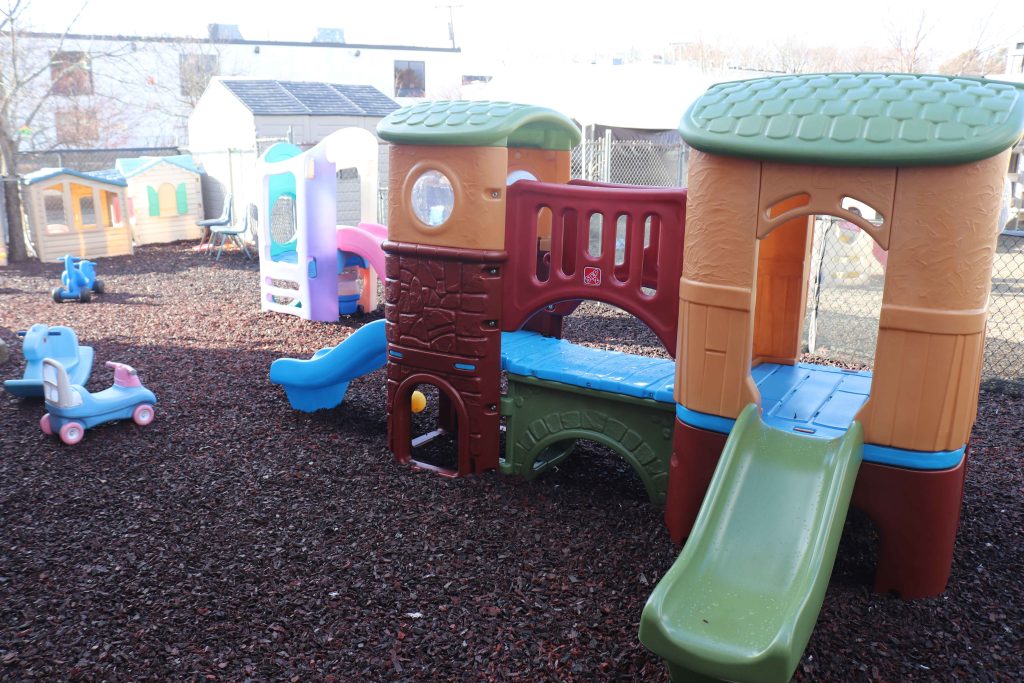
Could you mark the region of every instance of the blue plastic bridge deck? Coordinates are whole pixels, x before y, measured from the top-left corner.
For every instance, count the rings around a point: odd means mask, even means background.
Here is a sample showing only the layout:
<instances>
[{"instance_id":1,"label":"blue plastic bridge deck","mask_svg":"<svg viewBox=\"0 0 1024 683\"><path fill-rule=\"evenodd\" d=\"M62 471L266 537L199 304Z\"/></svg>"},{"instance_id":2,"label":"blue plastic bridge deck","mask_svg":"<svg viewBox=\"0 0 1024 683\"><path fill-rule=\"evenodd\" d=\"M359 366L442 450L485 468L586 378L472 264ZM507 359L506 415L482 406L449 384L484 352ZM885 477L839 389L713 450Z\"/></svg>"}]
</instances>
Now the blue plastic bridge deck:
<instances>
[{"instance_id":1,"label":"blue plastic bridge deck","mask_svg":"<svg viewBox=\"0 0 1024 683\"><path fill-rule=\"evenodd\" d=\"M673 392L675 365L674 360L643 357L623 353L580 346L564 340L543 336L535 332L520 331L502 333L502 369L515 374L644 399L649 399L668 404L674 403Z\"/></svg>"},{"instance_id":2,"label":"blue plastic bridge deck","mask_svg":"<svg viewBox=\"0 0 1024 683\"><path fill-rule=\"evenodd\" d=\"M519 331L502 333L502 369L510 373L665 403L673 403L675 361L640 356L580 346L567 341L543 336L534 332ZM844 434L869 395L872 373L801 363L796 365L762 364L752 369L751 374L761 393L764 421L772 427L812 438L832 439ZM865 444L863 455L865 461L914 469L937 470L957 466L965 455L965 448L949 451L925 452ZM677 404L677 417L684 423L702 429L728 434L732 429L735 420L690 410Z\"/></svg>"}]
</instances>

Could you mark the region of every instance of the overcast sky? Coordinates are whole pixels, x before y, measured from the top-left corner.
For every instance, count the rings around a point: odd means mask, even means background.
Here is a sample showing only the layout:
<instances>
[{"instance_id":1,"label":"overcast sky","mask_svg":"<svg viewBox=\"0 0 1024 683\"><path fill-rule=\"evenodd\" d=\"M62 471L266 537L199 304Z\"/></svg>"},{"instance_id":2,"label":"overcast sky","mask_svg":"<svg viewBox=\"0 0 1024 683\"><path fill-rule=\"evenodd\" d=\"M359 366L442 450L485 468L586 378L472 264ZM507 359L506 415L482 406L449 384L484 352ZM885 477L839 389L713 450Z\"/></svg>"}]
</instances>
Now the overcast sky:
<instances>
[{"instance_id":1,"label":"overcast sky","mask_svg":"<svg viewBox=\"0 0 1024 683\"><path fill-rule=\"evenodd\" d=\"M518 0L514 3L491 0L408 0L315 2L304 0L267 4L243 0L174 0L170 2L90 0L75 26L76 32L136 34L205 35L208 23L239 24L244 38L260 40L310 40L317 27L343 28L348 43L448 46L448 4L454 16L456 42L468 55L486 60L510 60L525 56L613 54L635 48L653 52L665 44L702 38L709 41L781 42L792 36L810 44L848 46L884 44L895 26L916 26L923 12L930 31L927 47L939 55L971 48L981 34L986 45L1004 45L1024 39L1024 2L1018 0L861 0L839 3L822 0L742 0L695 2L657 2L650 0L626 0L608 9L593 0ZM82 5L82 0L32 0L33 27L37 30L63 30Z\"/></svg>"}]
</instances>

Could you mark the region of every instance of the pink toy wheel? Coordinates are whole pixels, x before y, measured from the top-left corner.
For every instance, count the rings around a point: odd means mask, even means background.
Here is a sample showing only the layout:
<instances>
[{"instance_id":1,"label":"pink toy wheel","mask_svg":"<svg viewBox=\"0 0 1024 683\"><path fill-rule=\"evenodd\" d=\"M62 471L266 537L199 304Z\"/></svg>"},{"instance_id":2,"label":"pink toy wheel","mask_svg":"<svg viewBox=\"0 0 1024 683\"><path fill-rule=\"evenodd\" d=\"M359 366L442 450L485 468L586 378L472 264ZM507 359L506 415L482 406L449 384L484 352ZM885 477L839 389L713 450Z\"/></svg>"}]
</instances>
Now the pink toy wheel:
<instances>
[{"instance_id":1,"label":"pink toy wheel","mask_svg":"<svg viewBox=\"0 0 1024 683\"><path fill-rule=\"evenodd\" d=\"M60 438L65 444L74 445L81 441L84 436L85 430L83 424L76 422L68 422L61 427L59 433Z\"/></svg>"},{"instance_id":2,"label":"pink toy wheel","mask_svg":"<svg viewBox=\"0 0 1024 683\"><path fill-rule=\"evenodd\" d=\"M137 425L141 426L145 426L151 423L155 416L155 412L153 406L149 404L139 404L134 410L132 414L132 418Z\"/></svg>"},{"instance_id":3,"label":"pink toy wheel","mask_svg":"<svg viewBox=\"0 0 1024 683\"><path fill-rule=\"evenodd\" d=\"M53 432L50 419L50 414L46 413L40 420L40 427L44 434L48 435L53 435Z\"/></svg>"}]
</instances>

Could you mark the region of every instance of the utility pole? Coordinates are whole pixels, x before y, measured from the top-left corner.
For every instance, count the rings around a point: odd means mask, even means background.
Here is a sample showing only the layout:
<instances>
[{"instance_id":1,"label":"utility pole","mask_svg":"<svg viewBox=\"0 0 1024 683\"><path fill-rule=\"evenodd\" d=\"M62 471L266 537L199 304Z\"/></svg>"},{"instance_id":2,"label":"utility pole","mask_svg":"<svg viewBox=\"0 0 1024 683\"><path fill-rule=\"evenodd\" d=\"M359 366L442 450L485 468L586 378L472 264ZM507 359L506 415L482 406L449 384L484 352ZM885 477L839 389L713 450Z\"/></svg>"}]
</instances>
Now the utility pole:
<instances>
[{"instance_id":1,"label":"utility pole","mask_svg":"<svg viewBox=\"0 0 1024 683\"><path fill-rule=\"evenodd\" d=\"M453 9L464 7L460 4L444 4L440 5L436 5L435 8L448 8L449 18L448 27L452 48L456 47L454 26Z\"/></svg>"}]
</instances>

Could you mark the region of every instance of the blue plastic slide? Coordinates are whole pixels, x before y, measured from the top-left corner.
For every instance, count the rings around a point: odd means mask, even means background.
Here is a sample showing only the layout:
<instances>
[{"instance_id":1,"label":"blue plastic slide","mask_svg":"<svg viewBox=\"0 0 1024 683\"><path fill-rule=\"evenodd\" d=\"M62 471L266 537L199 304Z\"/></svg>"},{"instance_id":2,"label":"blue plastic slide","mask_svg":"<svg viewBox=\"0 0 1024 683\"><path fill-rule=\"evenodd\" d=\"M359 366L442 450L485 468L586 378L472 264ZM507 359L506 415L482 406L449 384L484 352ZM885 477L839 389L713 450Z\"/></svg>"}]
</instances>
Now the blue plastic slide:
<instances>
[{"instance_id":1,"label":"blue plastic slide","mask_svg":"<svg viewBox=\"0 0 1024 683\"><path fill-rule=\"evenodd\" d=\"M383 367L386 361L385 321L381 319L364 325L335 347L318 350L309 360L284 358L273 361L270 370L271 383L282 385L293 408L306 412L335 407L343 401L349 382L353 379Z\"/></svg>"}]
</instances>

